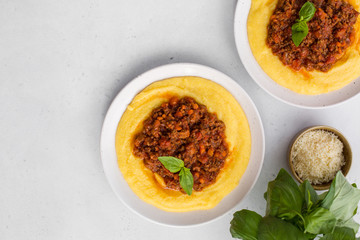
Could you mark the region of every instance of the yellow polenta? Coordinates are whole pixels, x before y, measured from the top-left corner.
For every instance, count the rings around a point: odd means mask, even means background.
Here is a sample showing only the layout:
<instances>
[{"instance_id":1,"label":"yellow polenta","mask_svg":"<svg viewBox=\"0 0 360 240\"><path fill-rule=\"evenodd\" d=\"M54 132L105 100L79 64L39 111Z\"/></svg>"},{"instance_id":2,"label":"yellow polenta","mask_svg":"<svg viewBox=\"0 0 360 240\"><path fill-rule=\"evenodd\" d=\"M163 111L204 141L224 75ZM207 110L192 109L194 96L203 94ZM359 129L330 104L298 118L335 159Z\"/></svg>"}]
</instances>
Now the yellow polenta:
<instances>
[{"instance_id":1,"label":"yellow polenta","mask_svg":"<svg viewBox=\"0 0 360 240\"><path fill-rule=\"evenodd\" d=\"M271 49L266 45L267 31L267 26L278 1L276 0L252 0L251 8L248 18L247 26L249 43L253 54L259 64L266 73L275 81L279 84L293 91L301 94L316 95L340 89L351 82L355 79L360 76L360 20L358 19L355 25L356 36L353 43L347 50L345 54L328 72L314 71L309 72L302 70L297 72L288 67L284 66L277 56L273 55ZM360 10L360 0L346 0L358 11Z\"/></svg>"},{"instance_id":2,"label":"yellow polenta","mask_svg":"<svg viewBox=\"0 0 360 240\"><path fill-rule=\"evenodd\" d=\"M251 138L249 126L247 119L240 105L228 91L216 83L199 77L177 77L155 82L148 86L137 95L128 106L121 119L117 129L115 142L119 168L123 176L133 191L144 201L166 211L179 212L208 209L213 208L228 194L237 186L248 164L251 148ZM199 103L206 105L209 112L213 112L217 113L218 118L224 122L226 126L226 139L229 145L229 156L227 157L225 165L218 176L216 182L199 192L193 191L193 195L189 196L180 192L163 188L152 172L144 166L142 159L138 158L133 155L133 145L134 137L142 128L143 121L150 115L153 109L159 106L164 102L168 101L171 96L176 96L180 97L189 96L193 98Z\"/></svg>"}]
</instances>

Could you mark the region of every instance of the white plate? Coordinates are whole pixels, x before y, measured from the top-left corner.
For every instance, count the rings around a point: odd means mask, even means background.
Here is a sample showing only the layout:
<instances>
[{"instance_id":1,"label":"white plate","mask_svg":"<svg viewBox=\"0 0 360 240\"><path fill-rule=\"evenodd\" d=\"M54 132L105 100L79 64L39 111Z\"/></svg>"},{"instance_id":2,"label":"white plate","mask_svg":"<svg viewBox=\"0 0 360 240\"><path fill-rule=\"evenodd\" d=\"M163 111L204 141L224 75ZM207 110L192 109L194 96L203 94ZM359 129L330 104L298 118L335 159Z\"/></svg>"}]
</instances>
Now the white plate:
<instances>
[{"instance_id":1,"label":"white plate","mask_svg":"<svg viewBox=\"0 0 360 240\"><path fill-rule=\"evenodd\" d=\"M137 77L121 90L112 103L105 118L102 130L100 147L101 149L101 156L105 174L113 190L121 201L127 206L140 215L150 220L161 224L175 226L186 226L202 224L215 219L225 214L237 205L253 187L261 170L264 156L264 151L265 145L263 128L261 120L255 105L243 89L234 81L224 74L214 69L196 64L181 63L162 66L151 70ZM248 167L238 186L213 209L204 211L195 211L184 213L174 213L161 210L149 204L144 202L134 194L123 177L118 167L115 146L115 136L118 124L123 113L127 106L140 91L153 82L176 76L197 76L212 80L226 88L236 99L240 104L246 115L250 126L252 141L251 155Z\"/></svg>"},{"instance_id":2,"label":"white plate","mask_svg":"<svg viewBox=\"0 0 360 240\"><path fill-rule=\"evenodd\" d=\"M269 77L262 69L252 54L248 40L247 31L247 20L251 4L251 0L238 0L234 21L234 32L237 49L243 64L250 75L254 79L256 83L271 95L280 100L286 103L297 106L307 108L321 108L335 105L343 102L358 94L360 91L360 77L340 90L334 91L326 94L316 95L315 96L298 94L278 84Z\"/></svg>"}]
</instances>

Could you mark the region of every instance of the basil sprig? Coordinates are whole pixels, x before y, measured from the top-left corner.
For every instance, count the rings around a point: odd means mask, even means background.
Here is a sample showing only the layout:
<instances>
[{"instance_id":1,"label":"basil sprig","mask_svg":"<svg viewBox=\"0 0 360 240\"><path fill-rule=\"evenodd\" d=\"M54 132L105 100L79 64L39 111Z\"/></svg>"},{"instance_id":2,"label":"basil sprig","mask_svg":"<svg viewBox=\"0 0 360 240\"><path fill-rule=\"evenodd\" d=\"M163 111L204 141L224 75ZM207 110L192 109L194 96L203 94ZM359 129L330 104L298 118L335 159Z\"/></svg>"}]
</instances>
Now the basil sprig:
<instances>
[{"instance_id":1,"label":"basil sprig","mask_svg":"<svg viewBox=\"0 0 360 240\"><path fill-rule=\"evenodd\" d=\"M193 177L191 172L190 169L185 167L184 165L184 161L180 159L174 157L168 156L161 156L163 157L158 157L158 159L164 166L168 170L173 173L179 172L180 184L180 185L188 195L192 195L193 181Z\"/></svg>"},{"instance_id":2,"label":"basil sprig","mask_svg":"<svg viewBox=\"0 0 360 240\"><path fill-rule=\"evenodd\" d=\"M298 47L306 36L307 36L309 30L308 27L307 22L311 20L313 17L316 11L314 4L308 1L301 7L301 8L299 12L299 19L296 20L296 23L293 24L291 30L292 28L292 39L295 45Z\"/></svg>"},{"instance_id":3,"label":"basil sprig","mask_svg":"<svg viewBox=\"0 0 360 240\"><path fill-rule=\"evenodd\" d=\"M267 191L264 196L267 202L266 207L266 213L264 217L253 211L244 209L235 213L231 223L230 231L233 237L245 240L284 239L288 239L307 240L311 239L328 240L357 240L356 236L360 225L352 219L357 212L360 199L360 189L357 189L356 185L349 183L339 170L328 191L318 195L311 185L307 180L298 186L289 173L285 169L281 169L276 178L268 183Z\"/></svg>"}]
</instances>

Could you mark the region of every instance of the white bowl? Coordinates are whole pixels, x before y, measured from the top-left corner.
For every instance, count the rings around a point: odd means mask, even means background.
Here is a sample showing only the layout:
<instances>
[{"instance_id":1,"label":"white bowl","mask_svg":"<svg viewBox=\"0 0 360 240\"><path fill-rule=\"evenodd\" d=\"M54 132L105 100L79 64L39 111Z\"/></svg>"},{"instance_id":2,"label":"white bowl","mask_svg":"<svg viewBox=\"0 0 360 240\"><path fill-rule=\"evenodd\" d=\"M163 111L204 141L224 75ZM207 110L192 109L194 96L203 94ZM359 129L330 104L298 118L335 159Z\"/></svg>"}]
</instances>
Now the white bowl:
<instances>
[{"instance_id":1,"label":"white bowl","mask_svg":"<svg viewBox=\"0 0 360 240\"><path fill-rule=\"evenodd\" d=\"M284 102L292 105L307 108L322 108L336 105L342 103L358 94L360 91L360 77L351 83L339 90L324 94L316 95L305 95L296 93L278 84L269 77L262 69L253 55L249 43L247 33L247 20L251 5L251 0L239 0L236 8L234 20L234 32L237 49L243 64L250 76L254 79L257 84L271 95Z\"/></svg>"},{"instance_id":2,"label":"white bowl","mask_svg":"<svg viewBox=\"0 0 360 240\"><path fill-rule=\"evenodd\" d=\"M103 166L106 176L113 190L120 200L128 207L138 214L150 220L164 225L179 226L189 226L201 224L211 221L225 214L237 205L253 187L260 173L263 161L265 144L263 128L261 120L257 110L253 102L243 89L233 80L224 74L214 69L196 64L180 63L162 66L151 70L142 74L133 80L123 88L113 101L109 109L105 118L102 130L100 147ZM115 136L117 127L121 117L127 106L140 91L153 82L176 76L199 76L213 81L225 87L235 98L239 102L247 117L250 127L252 143L250 160L246 171L237 187L214 208L210 210L196 211L182 213L166 212L142 201L130 188L119 170L115 148Z\"/></svg>"}]
</instances>

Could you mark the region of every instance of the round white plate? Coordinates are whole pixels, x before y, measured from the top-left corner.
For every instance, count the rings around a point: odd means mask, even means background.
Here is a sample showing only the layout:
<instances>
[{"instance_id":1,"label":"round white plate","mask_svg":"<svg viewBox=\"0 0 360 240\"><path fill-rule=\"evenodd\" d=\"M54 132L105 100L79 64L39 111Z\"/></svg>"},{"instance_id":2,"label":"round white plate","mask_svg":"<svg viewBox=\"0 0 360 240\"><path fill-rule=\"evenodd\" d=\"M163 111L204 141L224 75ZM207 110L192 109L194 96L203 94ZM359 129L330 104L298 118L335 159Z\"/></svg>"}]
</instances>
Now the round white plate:
<instances>
[{"instance_id":1,"label":"round white plate","mask_svg":"<svg viewBox=\"0 0 360 240\"><path fill-rule=\"evenodd\" d=\"M161 66L144 73L133 80L123 88L113 101L106 115L103 126L101 136L101 155L104 171L109 182L113 190L121 201L132 210L142 216L150 220L161 224L175 226L188 226L202 224L215 219L225 214L237 205L253 187L260 173L263 161L265 144L263 128L261 120L257 110L253 102L243 89L233 80L224 74L214 69L196 64L180 63ZM213 81L225 87L236 99L240 104L246 115L250 126L252 141L251 155L248 167L238 186L214 208L210 210L181 213L166 212L144 202L134 194L123 177L118 167L115 146L115 136L118 124L123 113L127 106L140 91L153 82L176 76L199 76Z\"/></svg>"},{"instance_id":2,"label":"round white plate","mask_svg":"<svg viewBox=\"0 0 360 240\"><path fill-rule=\"evenodd\" d=\"M247 31L247 20L251 4L251 0L238 0L234 21L234 31L236 44L239 55L244 66L250 75L260 87L261 87L271 95L280 100L286 103L297 106L307 108L321 108L335 105L343 102L358 94L360 91L360 77L343 88L339 90L324 94L318 95L304 95L296 93L278 84L269 77L262 69L252 54L248 40Z\"/></svg>"}]
</instances>

